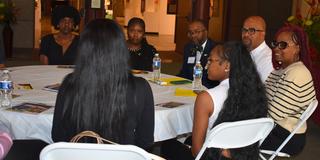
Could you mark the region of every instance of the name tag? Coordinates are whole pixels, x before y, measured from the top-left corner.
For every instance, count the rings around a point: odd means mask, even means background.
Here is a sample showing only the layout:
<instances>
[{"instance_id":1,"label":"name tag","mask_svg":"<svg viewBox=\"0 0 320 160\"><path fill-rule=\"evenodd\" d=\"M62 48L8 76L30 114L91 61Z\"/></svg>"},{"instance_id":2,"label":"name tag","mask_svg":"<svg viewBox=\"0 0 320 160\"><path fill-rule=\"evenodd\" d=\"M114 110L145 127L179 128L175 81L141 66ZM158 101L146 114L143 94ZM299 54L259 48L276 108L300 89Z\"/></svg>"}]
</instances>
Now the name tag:
<instances>
[{"instance_id":1,"label":"name tag","mask_svg":"<svg viewBox=\"0 0 320 160\"><path fill-rule=\"evenodd\" d=\"M195 57L188 57L188 62L186 63L190 64L194 64L195 62Z\"/></svg>"}]
</instances>

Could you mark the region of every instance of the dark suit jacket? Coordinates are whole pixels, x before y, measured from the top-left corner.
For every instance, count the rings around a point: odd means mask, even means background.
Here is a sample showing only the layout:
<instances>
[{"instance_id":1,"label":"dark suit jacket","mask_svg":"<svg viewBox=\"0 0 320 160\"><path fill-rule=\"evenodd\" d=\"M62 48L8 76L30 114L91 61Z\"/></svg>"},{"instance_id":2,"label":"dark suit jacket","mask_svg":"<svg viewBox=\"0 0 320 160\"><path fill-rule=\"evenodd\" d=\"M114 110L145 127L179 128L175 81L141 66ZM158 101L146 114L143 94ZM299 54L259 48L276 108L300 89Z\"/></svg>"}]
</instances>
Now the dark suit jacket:
<instances>
[{"instance_id":1,"label":"dark suit jacket","mask_svg":"<svg viewBox=\"0 0 320 160\"><path fill-rule=\"evenodd\" d=\"M177 76L192 80L193 80L193 68L195 64L195 62L191 63L188 63L189 56L190 57L196 57L195 44L191 43L189 43L185 45L184 49L184 53L183 64L182 68L180 72ZM206 63L207 65L207 60L210 54L210 52L215 45L215 44L212 40L208 39L202 54L200 61L203 68L203 71L202 84L208 88L212 88L218 85L220 83L217 81L212 81L208 79L208 76L206 68L205 70Z\"/></svg>"}]
</instances>

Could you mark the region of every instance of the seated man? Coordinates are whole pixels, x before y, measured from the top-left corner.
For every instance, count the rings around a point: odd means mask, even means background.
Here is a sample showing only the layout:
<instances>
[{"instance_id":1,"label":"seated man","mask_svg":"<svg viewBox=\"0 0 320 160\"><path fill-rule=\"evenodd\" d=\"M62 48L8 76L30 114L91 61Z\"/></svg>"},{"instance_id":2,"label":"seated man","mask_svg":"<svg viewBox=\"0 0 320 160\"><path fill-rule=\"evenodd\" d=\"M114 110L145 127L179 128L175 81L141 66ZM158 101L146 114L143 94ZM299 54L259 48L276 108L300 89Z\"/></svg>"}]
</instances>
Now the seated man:
<instances>
[{"instance_id":1,"label":"seated man","mask_svg":"<svg viewBox=\"0 0 320 160\"><path fill-rule=\"evenodd\" d=\"M266 29L266 25L265 21L262 17L258 16L250 16L244 21L242 29L242 41L243 43L247 48L250 53L250 55L256 66L258 72L262 81L265 82L265 81L273 69L272 60L272 51L266 43L265 40Z\"/></svg>"},{"instance_id":2,"label":"seated man","mask_svg":"<svg viewBox=\"0 0 320 160\"><path fill-rule=\"evenodd\" d=\"M217 81L212 81L208 79L208 76L207 71L205 68L209 54L211 50L215 45L215 44L212 40L208 39L208 33L204 23L200 20L194 20L189 24L188 35L189 39L190 37L190 42L184 46L184 52L183 65L180 73L176 76L179 76L188 79L193 80L193 68L196 62L200 60L201 64L203 68L202 84L206 87L208 88L212 88L218 85L220 83Z\"/></svg>"}]
</instances>

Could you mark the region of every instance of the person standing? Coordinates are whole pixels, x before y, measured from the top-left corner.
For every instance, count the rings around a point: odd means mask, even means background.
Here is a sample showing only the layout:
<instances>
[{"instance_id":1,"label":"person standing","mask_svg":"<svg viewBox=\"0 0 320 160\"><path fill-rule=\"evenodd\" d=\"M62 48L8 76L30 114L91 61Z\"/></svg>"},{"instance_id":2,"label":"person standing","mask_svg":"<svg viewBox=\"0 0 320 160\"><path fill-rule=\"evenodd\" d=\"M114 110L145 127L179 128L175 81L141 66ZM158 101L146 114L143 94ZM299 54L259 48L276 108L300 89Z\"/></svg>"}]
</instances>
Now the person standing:
<instances>
[{"instance_id":1,"label":"person standing","mask_svg":"<svg viewBox=\"0 0 320 160\"><path fill-rule=\"evenodd\" d=\"M59 30L58 33L50 34L45 36L41 39L40 50L40 60L42 64L49 65L73 65L77 55L77 49L79 38L79 36L73 33L74 28L80 23L80 16L78 11L74 7L61 5L54 8L52 15L52 24L55 28Z\"/></svg>"},{"instance_id":2,"label":"person standing","mask_svg":"<svg viewBox=\"0 0 320 160\"><path fill-rule=\"evenodd\" d=\"M208 38L208 32L203 21L199 20L194 20L189 24L188 33L187 33L190 40L190 42L184 46L184 55L182 68L177 76L185 78L191 80L193 80L193 68L197 61L200 61L203 69L202 83L205 87L210 88L212 88L218 85L220 83L217 81L212 81L208 79L208 74L206 69L205 68L206 63L207 65L207 60L210 54L210 52L215 45L215 42Z\"/></svg>"},{"instance_id":3,"label":"person standing","mask_svg":"<svg viewBox=\"0 0 320 160\"><path fill-rule=\"evenodd\" d=\"M266 28L266 24L263 18L259 16L251 16L244 20L242 31L242 41L250 53L250 55L253 60L255 64L259 74L262 81L265 82L265 81L273 69L272 60L272 51L266 43L265 40Z\"/></svg>"}]
</instances>

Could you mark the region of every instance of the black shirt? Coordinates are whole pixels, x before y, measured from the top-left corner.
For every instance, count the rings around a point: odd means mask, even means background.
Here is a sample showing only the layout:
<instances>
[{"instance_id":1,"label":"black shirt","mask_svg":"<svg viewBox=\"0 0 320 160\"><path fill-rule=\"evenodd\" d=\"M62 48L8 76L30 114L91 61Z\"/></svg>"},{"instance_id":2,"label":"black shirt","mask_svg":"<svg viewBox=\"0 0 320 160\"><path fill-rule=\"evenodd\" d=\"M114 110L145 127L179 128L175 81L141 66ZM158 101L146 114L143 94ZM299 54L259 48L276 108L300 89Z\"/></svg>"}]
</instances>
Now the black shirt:
<instances>
[{"instance_id":1,"label":"black shirt","mask_svg":"<svg viewBox=\"0 0 320 160\"><path fill-rule=\"evenodd\" d=\"M154 54L157 52L155 48L153 46L146 43L142 43L142 45L140 49L135 51L133 51L129 49L130 53L130 61L132 69L142 70L151 71L152 71L152 66Z\"/></svg>"},{"instance_id":2,"label":"black shirt","mask_svg":"<svg viewBox=\"0 0 320 160\"><path fill-rule=\"evenodd\" d=\"M122 144L131 144L136 145L142 148L146 149L152 145L154 141L154 111L155 113L154 105L153 96L151 88L146 80L140 77L135 77L131 75L129 81L127 96L127 105L128 103L127 111L126 126L123 130L124 136L121 142L115 142ZM54 142L63 141L70 141L72 137L78 134L74 126L69 123L62 123L63 116L62 118L64 107L69 107L64 105L66 95L66 88L72 88L71 79L73 74L69 74L65 79L60 87L55 106L53 121L52 134L52 138ZM99 133L98 133L101 137L108 139L108 137L104 137ZM70 113L66 113L63 115L70 115ZM71 110L66 110L67 112Z\"/></svg>"},{"instance_id":3,"label":"black shirt","mask_svg":"<svg viewBox=\"0 0 320 160\"><path fill-rule=\"evenodd\" d=\"M54 36L53 34L50 34L45 36L41 39L40 50L40 54L46 55L48 59L48 64L51 65L73 65L75 61L77 54L77 49L79 38L79 36L75 36L73 40L68 48L63 55L63 48L55 41Z\"/></svg>"}]
</instances>

